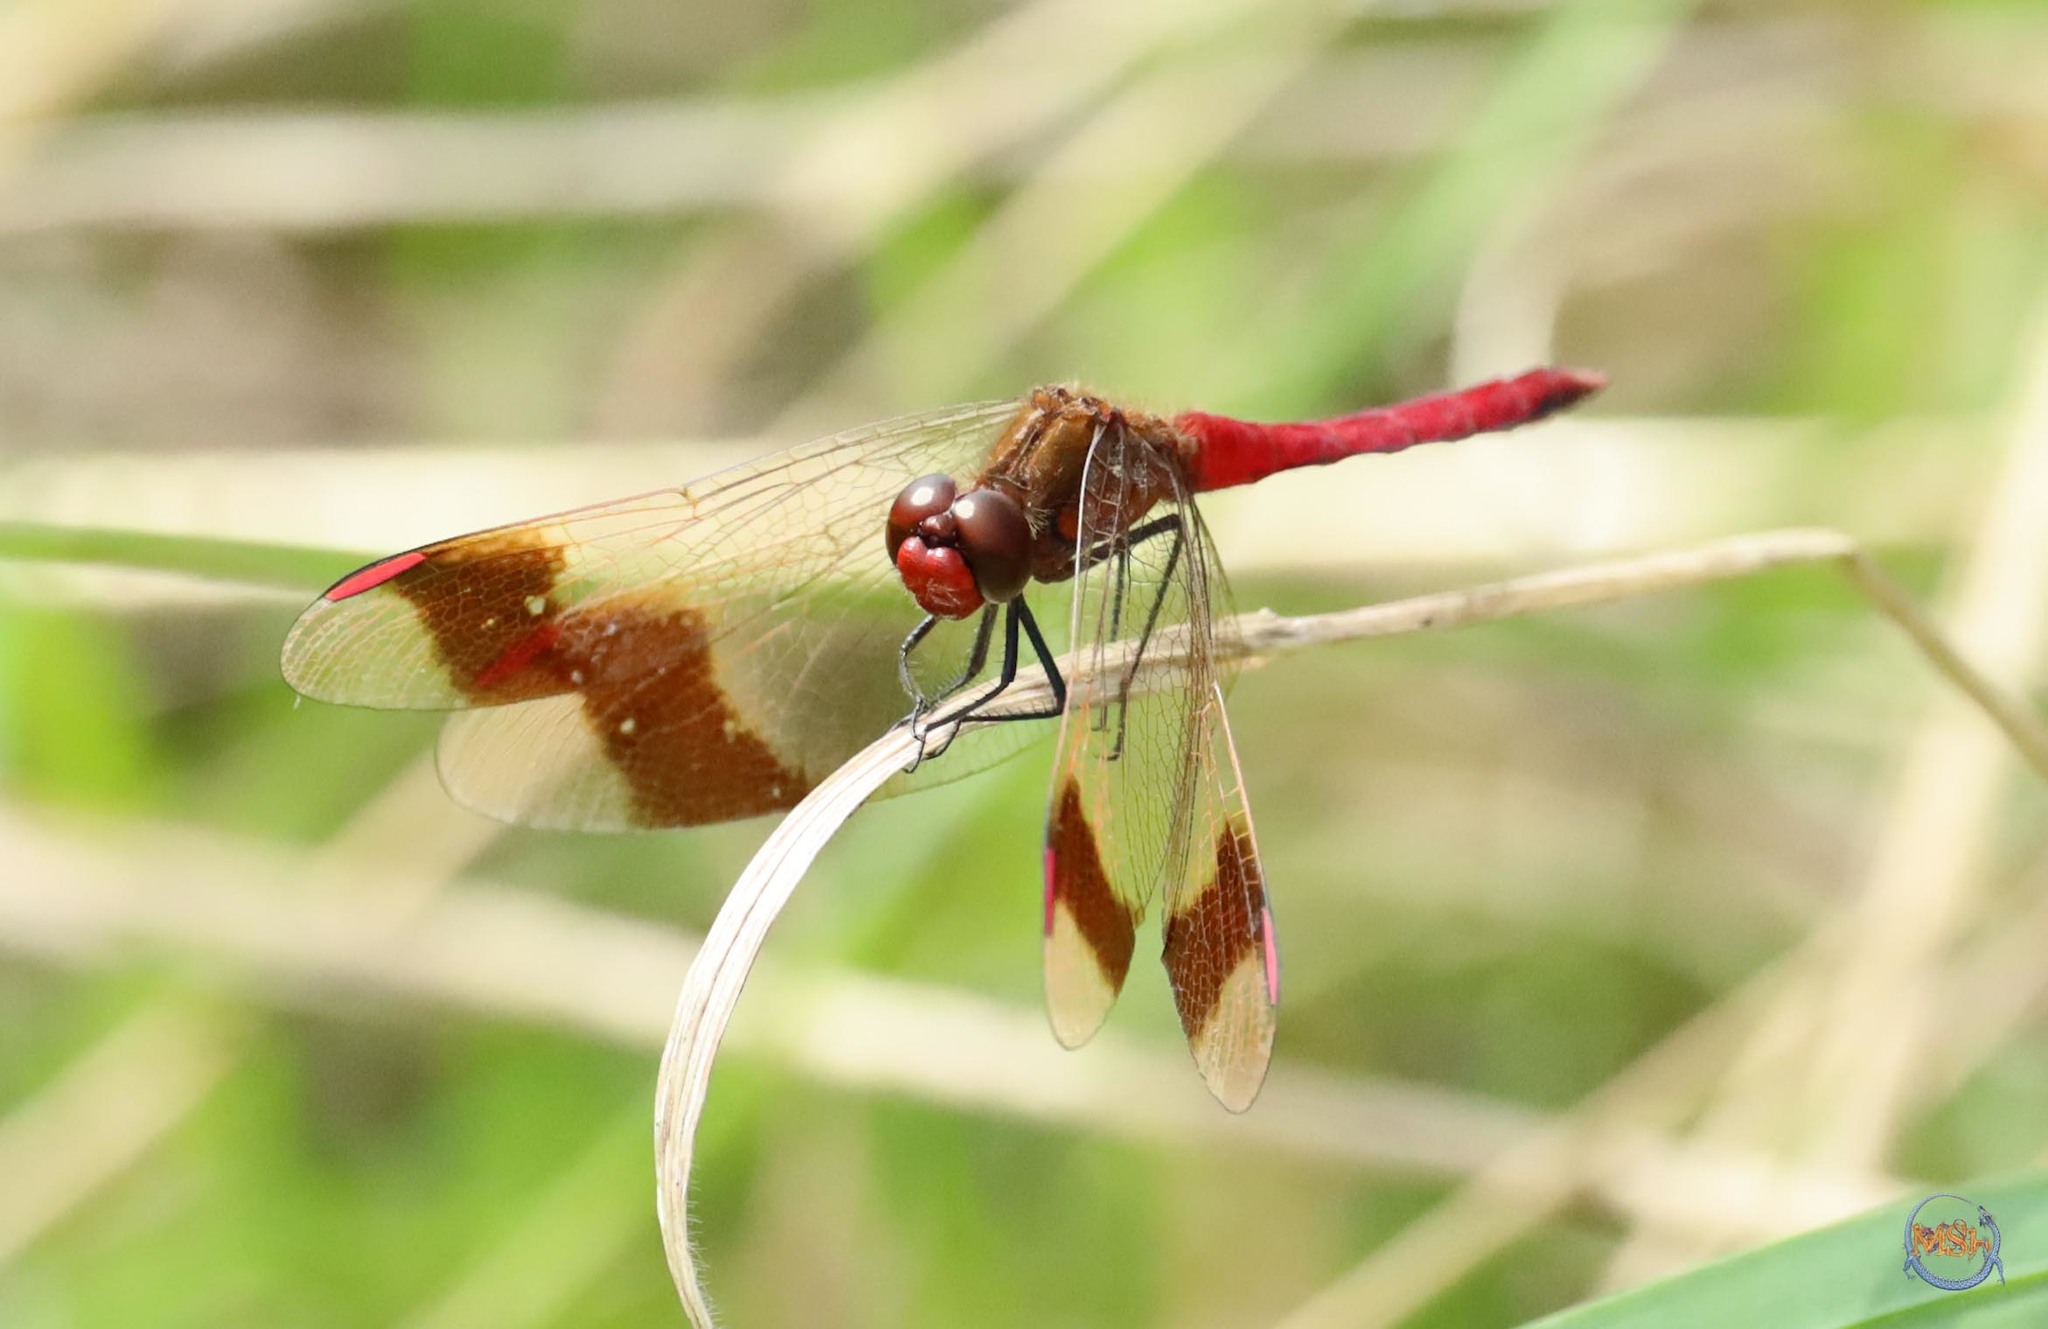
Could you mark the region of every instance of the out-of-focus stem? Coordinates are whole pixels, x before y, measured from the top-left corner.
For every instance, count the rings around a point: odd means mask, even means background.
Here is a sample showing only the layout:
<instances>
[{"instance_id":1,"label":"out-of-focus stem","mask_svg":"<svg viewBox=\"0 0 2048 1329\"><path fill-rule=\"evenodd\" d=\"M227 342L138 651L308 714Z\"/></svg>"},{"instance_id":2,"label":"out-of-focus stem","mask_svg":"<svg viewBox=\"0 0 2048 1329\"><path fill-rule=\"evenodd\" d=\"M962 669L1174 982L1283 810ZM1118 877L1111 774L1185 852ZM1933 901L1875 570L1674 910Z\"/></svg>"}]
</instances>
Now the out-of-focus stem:
<instances>
[{"instance_id":1,"label":"out-of-focus stem","mask_svg":"<svg viewBox=\"0 0 2048 1329\"><path fill-rule=\"evenodd\" d=\"M1917 602L1846 534L1826 529L1797 528L1732 537L1687 548L1603 562L1320 615L1287 618L1263 610L1239 616L1215 643L1219 664L1254 663L1282 653L1335 642L1467 626L1526 614L1609 603L1751 575L1779 567L1829 562L1841 568L1853 587L1904 631L1933 668L1980 707L2037 773L2048 779L2048 727L1961 655ZM1004 709L1026 709L1046 696L1041 677L1030 673L1003 698ZM1161 663L1189 649L1185 634L1167 633L1146 647L1148 662ZM1060 662L1071 685L1088 687L1088 673L1077 658ZM1121 666L1121 658L1110 652L1107 664Z\"/></svg>"}]
</instances>

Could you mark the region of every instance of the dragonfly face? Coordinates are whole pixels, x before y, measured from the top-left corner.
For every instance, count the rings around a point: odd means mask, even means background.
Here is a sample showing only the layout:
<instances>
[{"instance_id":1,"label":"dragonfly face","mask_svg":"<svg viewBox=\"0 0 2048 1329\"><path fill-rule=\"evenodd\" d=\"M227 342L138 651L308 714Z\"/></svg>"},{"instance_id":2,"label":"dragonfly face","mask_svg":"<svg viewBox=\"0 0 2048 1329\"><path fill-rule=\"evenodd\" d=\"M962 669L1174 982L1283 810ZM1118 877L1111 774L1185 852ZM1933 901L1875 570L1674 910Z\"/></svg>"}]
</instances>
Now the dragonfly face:
<instances>
[{"instance_id":1,"label":"dragonfly face","mask_svg":"<svg viewBox=\"0 0 2048 1329\"><path fill-rule=\"evenodd\" d=\"M960 496L951 477L935 474L910 483L891 506L886 532L887 547L907 589L927 613L946 619L967 618L987 603L1001 603L1016 599L1030 579L1034 538L1023 508L1005 491L984 487Z\"/></svg>"}]
</instances>

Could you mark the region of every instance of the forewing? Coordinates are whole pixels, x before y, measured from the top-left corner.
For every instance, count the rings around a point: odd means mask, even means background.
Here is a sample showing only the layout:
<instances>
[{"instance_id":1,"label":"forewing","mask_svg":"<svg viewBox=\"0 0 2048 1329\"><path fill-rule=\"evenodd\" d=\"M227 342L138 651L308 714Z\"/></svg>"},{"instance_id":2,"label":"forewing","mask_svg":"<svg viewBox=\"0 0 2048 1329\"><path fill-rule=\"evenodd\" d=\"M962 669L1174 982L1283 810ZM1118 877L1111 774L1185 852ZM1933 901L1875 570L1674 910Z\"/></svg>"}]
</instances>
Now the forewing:
<instances>
[{"instance_id":1,"label":"forewing","mask_svg":"<svg viewBox=\"0 0 2048 1329\"><path fill-rule=\"evenodd\" d=\"M1240 1113L1251 1105L1264 1081L1272 1051L1279 992L1278 953L1260 859L1220 686L1212 682L1198 724L1201 740L1193 824L1195 849L1178 884L1164 900L1163 959L1190 1051L1211 1093L1229 1110Z\"/></svg>"},{"instance_id":2,"label":"forewing","mask_svg":"<svg viewBox=\"0 0 2048 1329\"><path fill-rule=\"evenodd\" d=\"M697 824L783 809L908 709L896 679L895 650L916 617L883 551L880 534L890 501L908 480L932 471L971 472L1017 404L1000 401L885 422L717 474L688 486L445 541L384 560L342 580L298 620L284 648L284 675L298 691L317 699L369 706L461 710L445 731L439 758L444 781L457 799L509 821L596 829Z\"/></svg>"},{"instance_id":3,"label":"forewing","mask_svg":"<svg viewBox=\"0 0 2048 1329\"><path fill-rule=\"evenodd\" d=\"M1164 884L1181 882L1190 850L1202 707L1213 681L1210 654L1187 645L1208 643L1220 590L1198 515L1180 486L1178 472L1137 433L1111 428L1098 437L1087 461L1070 634L1073 666L1054 767L1045 856L1045 976L1049 1016L1057 1038L1070 1048L1087 1040L1106 1018L1128 971L1137 925ZM1127 688L1134 649L1145 686Z\"/></svg>"}]
</instances>

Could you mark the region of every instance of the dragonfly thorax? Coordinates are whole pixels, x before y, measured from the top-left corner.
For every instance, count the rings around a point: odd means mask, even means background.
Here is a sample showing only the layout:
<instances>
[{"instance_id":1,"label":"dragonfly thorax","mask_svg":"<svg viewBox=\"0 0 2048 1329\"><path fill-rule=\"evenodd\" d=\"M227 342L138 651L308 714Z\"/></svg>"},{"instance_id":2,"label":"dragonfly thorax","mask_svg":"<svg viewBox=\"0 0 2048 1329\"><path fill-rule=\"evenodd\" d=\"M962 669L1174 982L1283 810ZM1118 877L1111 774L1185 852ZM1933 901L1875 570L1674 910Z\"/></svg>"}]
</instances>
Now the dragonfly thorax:
<instances>
[{"instance_id":1,"label":"dragonfly thorax","mask_svg":"<svg viewBox=\"0 0 2048 1329\"><path fill-rule=\"evenodd\" d=\"M1062 385L1037 388L993 448L978 482L1016 496L1034 533L1033 578L1053 583L1073 576L1077 543L1085 539L1094 547L1119 539L1156 504L1177 491L1176 474L1184 468L1185 442L1168 421Z\"/></svg>"}]
</instances>

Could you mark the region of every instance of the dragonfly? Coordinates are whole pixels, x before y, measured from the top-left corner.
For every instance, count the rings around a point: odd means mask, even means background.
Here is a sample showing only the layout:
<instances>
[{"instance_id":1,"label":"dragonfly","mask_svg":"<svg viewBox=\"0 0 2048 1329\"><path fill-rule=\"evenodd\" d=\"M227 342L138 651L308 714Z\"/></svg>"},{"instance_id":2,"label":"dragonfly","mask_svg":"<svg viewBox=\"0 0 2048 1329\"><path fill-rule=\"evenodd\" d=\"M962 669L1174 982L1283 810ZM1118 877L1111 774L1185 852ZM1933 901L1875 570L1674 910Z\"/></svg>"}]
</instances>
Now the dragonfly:
<instances>
[{"instance_id":1,"label":"dragonfly","mask_svg":"<svg viewBox=\"0 0 2048 1329\"><path fill-rule=\"evenodd\" d=\"M1129 973L1140 924L1160 908L1163 964L1193 1061L1213 1096L1233 1112L1251 1106L1272 1060L1280 968L1272 910L1223 695L1235 631L1226 581L1194 497L1292 469L1526 425L1603 387L1598 373L1544 369L1323 421L1265 424L1194 411L1163 417L1068 386L876 423L728 469L691 484L448 539L382 559L341 578L298 618L283 647L284 678L306 698L365 707L449 710L436 751L442 784L459 803L515 824L591 830L686 827L785 811L892 724L948 725L946 753L905 773L902 787L979 768L1023 746L1021 739L971 746L961 734L1021 734L1059 723L1043 845L1043 973L1049 1021L1060 1044L1078 1048L1103 1024ZM999 700L1034 663L1051 701L1009 710ZM1033 600L1063 609L1064 633L1042 627Z\"/></svg>"}]
</instances>

